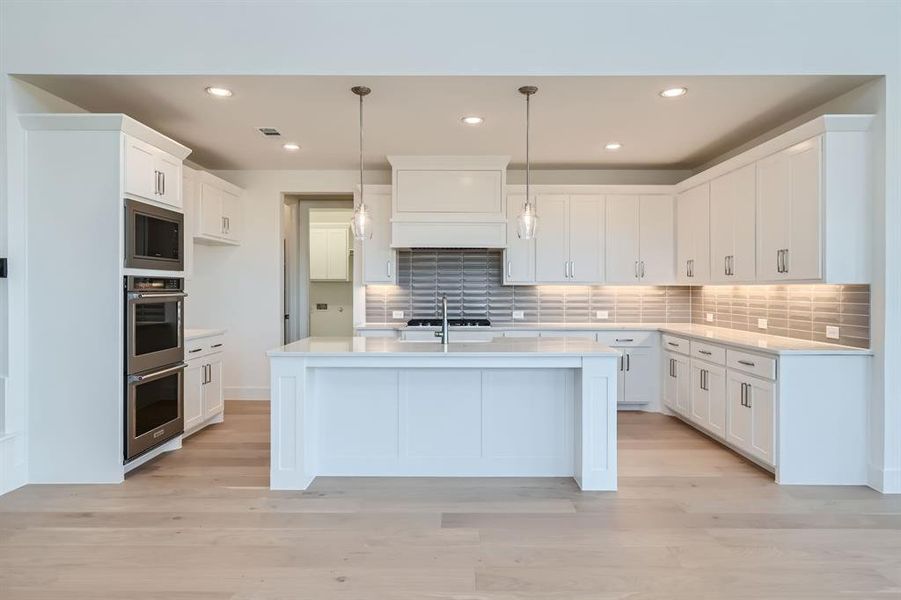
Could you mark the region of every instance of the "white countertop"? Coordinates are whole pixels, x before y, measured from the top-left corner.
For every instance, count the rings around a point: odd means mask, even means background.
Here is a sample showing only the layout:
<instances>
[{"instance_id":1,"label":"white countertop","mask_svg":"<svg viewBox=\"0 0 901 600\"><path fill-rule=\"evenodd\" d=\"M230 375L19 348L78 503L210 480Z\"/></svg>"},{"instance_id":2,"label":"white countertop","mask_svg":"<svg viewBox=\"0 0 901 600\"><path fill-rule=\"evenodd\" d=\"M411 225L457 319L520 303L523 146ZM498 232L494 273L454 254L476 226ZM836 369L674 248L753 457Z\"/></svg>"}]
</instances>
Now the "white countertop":
<instances>
[{"instance_id":1,"label":"white countertop","mask_svg":"<svg viewBox=\"0 0 901 600\"><path fill-rule=\"evenodd\" d=\"M775 354L873 354L870 349L770 335L761 333L687 323L598 323L568 323L508 324L486 328L461 327L450 329L473 330L487 330L499 332L510 331L583 331L644 330L704 339L744 349L763 351ZM386 330L411 331L437 329L426 327L409 327L402 323L369 323L355 328L367 330Z\"/></svg>"},{"instance_id":2,"label":"white countertop","mask_svg":"<svg viewBox=\"0 0 901 600\"><path fill-rule=\"evenodd\" d=\"M187 341L226 334L226 329L184 329L184 340Z\"/></svg>"},{"instance_id":3,"label":"white countertop","mask_svg":"<svg viewBox=\"0 0 901 600\"><path fill-rule=\"evenodd\" d=\"M511 356L527 356L531 357L552 356L620 356L618 351L589 339L581 338L540 337L530 338L507 338L501 337L485 342L451 342L445 349L439 341L405 341L387 338L347 337L310 337L268 351L267 356L333 356L370 355L425 356L457 355L490 357Z\"/></svg>"}]
</instances>

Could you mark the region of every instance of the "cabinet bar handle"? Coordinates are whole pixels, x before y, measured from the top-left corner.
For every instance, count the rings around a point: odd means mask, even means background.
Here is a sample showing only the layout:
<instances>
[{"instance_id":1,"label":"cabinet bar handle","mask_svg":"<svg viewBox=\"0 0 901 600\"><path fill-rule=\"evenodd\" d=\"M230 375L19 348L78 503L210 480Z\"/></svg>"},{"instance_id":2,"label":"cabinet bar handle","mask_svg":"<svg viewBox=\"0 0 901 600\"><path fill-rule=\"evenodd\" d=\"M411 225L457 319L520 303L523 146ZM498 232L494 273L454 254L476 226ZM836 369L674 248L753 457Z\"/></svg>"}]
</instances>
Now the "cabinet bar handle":
<instances>
[{"instance_id":1,"label":"cabinet bar handle","mask_svg":"<svg viewBox=\"0 0 901 600\"><path fill-rule=\"evenodd\" d=\"M575 276L574 273L574 261L570 261L570 278L573 278L573 280Z\"/></svg>"},{"instance_id":2,"label":"cabinet bar handle","mask_svg":"<svg viewBox=\"0 0 901 600\"><path fill-rule=\"evenodd\" d=\"M198 349L189 350L189 353L194 353L202 351L202 348L196 348Z\"/></svg>"},{"instance_id":3,"label":"cabinet bar handle","mask_svg":"<svg viewBox=\"0 0 901 600\"><path fill-rule=\"evenodd\" d=\"M512 277L512 261L507 260L506 269L507 277L508 279Z\"/></svg>"},{"instance_id":4,"label":"cabinet bar handle","mask_svg":"<svg viewBox=\"0 0 901 600\"><path fill-rule=\"evenodd\" d=\"M161 184L161 190L160 195L165 195L166 191L165 172L160 172Z\"/></svg>"},{"instance_id":5,"label":"cabinet bar handle","mask_svg":"<svg viewBox=\"0 0 901 600\"><path fill-rule=\"evenodd\" d=\"M755 365L755 363L754 362L742 360L740 360L736 361L740 364L747 366L754 367Z\"/></svg>"},{"instance_id":6,"label":"cabinet bar handle","mask_svg":"<svg viewBox=\"0 0 901 600\"><path fill-rule=\"evenodd\" d=\"M218 343L213 345L212 344L211 348L217 348L222 347L223 344L222 343Z\"/></svg>"},{"instance_id":7,"label":"cabinet bar handle","mask_svg":"<svg viewBox=\"0 0 901 600\"><path fill-rule=\"evenodd\" d=\"M626 358L626 371L629 371L630 369L630 354L627 353L625 356Z\"/></svg>"},{"instance_id":8,"label":"cabinet bar handle","mask_svg":"<svg viewBox=\"0 0 901 600\"><path fill-rule=\"evenodd\" d=\"M789 249L783 249L783 273L789 273Z\"/></svg>"},{"instance_id":9,"label":"cabinet bar handle","mask_svg":"<svg viewBox=\"0 0 901 600\"><path fill-rule=\"evenodd\" d=\"M615 341L618 342L633 342L634 340L634 338L616 338Z\"/></svg>"},{"instance_id":10,"label":"cabinet bar handle","mask_svg":"<svg viewBox=\"0 0 901 600\"><path fill-rule=\"evenodd\" d=\"M729 275L729 267L728 269L729 258L728 256L724 256L724 275Z\"/></svg>"},{"instance_id":11,"label":"cabinet bar handle","mask_svg":"<svg viewBox=\"0 0 901 600\"><path fill-rule=\"evenodd\" d=\"M781 273L783 272L782 261L782 250L780 249L778 250L777 251L777 273Z\"/></svg>"},{"instance_id":12,"label":"cabinet bar handle","mask_svg":"<svg viewBox=\"0 0 901 600\"><path fill-rule=\"evenodd\" d=\"M391 268L391 261L389 260L387 261L386 262L386 274L388 278L390 278L392 273Z\"/></svg>"},{"instance_id":13,"label":"cabinet bar handle","mask_svg":"<svg viewBox=\"0 0 901 600\"><path fill-rule=\"evenodd\" d=\"M667 342L667 344L673 347L679 347L679 343L673 342L669 341L671 342Z\"/></svg>"},{"instance_id":14,"label":"cabinet bar handle","mask_svg":"<svg viewBox=\"0 0 901 600\"><path fill-rule=\"evenodd\" d=\"M698 350L699 353L703 355L709 356L712 355L712 352L704 350Z\"/></svg>"},{"instance_id":15,"label":"cabinet bar handle","mask_svg":"<svg viewBox=\"0 0 901 600\"><path fill-rule=\"evenodd\" d=\"M637 261L635 261L634 266L634 275L637 280L640 277L639 274L638 266L639 262Z\"/></svg>"},{"instance_id":16,"label":"cabinet bar handle","mask_svg":"<svg viewBox=\"0 0 901 600\"><path fill-rule=\"evenodd\" d=\"M640 261L640 277L643 278L645 277L645 265L644 261Z\"/></svg>"}]
</instances>

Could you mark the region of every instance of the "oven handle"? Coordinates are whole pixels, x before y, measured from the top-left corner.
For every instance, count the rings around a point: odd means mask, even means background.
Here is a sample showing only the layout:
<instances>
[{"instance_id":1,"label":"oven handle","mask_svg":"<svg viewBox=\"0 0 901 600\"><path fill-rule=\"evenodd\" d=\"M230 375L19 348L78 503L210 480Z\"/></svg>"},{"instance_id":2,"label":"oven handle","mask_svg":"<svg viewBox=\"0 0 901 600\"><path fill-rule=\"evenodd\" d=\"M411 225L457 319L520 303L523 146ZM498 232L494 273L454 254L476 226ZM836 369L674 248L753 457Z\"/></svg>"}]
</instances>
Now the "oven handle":
<instances>
[{"instance_id":1,"label":"oven handle","mask_svg":"<svg viewBox=\"0 0 901 600\"><path fill-rule=\"evenodd\" d=\"M139 383L151 379L157 378L183 369L188 365L183 362L176 365L152 373L140 375L128 375L128 382L130 384Z\"/></svg>"},{"instance_id":2,"label":"oven handle","mask_svg":"<svg viewBox=\"0 0 901 600\"><path fill-rule=\"evenodd\" d=\"M129 293L128 298L130 301L144 299L154 299L177 298L185 298L189 294L182 292L177 293Z\"/></svg>"}]
</instances>

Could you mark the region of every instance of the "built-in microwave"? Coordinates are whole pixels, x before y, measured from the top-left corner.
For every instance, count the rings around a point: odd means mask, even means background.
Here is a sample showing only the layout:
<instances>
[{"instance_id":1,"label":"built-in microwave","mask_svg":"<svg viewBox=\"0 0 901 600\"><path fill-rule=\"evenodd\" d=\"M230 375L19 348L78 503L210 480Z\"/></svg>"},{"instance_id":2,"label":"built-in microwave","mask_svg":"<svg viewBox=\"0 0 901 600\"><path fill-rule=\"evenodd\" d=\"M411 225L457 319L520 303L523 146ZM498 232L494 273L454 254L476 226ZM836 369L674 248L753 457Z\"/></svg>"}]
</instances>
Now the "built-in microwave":
<instances>
[{"instance_id":1,"label":"built-in microwave","mask_svg":"<svg viewBox=\"0 0 901 600\"><path fill-rule=\"evenodd\" d=\"M134 200L125 200L125 242L126 246L125 267L130 268L172 271L184 271L184 218L183 214Z\"/></svg>"}]
</instances>

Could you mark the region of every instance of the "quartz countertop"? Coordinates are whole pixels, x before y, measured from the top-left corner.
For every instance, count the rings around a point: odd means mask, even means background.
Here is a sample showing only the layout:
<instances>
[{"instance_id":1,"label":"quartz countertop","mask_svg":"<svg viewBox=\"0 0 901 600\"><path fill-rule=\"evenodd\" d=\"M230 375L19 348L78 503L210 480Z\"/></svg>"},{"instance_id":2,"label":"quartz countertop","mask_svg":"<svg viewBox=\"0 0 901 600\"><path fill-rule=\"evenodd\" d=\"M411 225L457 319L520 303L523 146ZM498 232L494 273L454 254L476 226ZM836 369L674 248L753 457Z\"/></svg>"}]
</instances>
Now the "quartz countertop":
<instances>
[{"instance_id":1,"label":"quartz countertop","mask_svg":"<svg viewBox=\"0 0 901 600\"><path fill-rule=\"evenodd\" d=\"M460 327L452 329L492 331L501 333L507 331L607 331L630 330L658 331L662 333L703 339L737 347L743 349L763 351L774 354L852 354L871 355L873 350L829 343L770 335L762 333L688 323L593 323L567 323L515 324L493 325L489 328ZM433 327L410 327L402 323L369 323L356 326L356 330L384 330L411 331L437 329Z\"/></svg>"},{"instance_id":2,"label":"quartz countertop","mask_svg":"<svg viewBox=\"0 0 901 600\"><path fill-rule=\"evenodd\" d=\"M339 356L362 355L435 356L454 355L494 357L527 356L531 357L588 356L605 356L618 357L620 352L589 339L557 337L511 338L500 337L489 341L479 342L450 342L447 348L442 347L440 341L406 341L388 338L352 337L310 337L266 352L269 357L288 356Z\"/></svg>"},{"instance_id":3,"label":"quartz countertop","mask_svg":"<svg viewBox=\"0 0 901 600\"><path fill-rule=\"evenodd\" d=\"M226 330L224 329L184 329L184 340L187 341L216 336L225 334Z\"/></svg>"}]
</instances>

